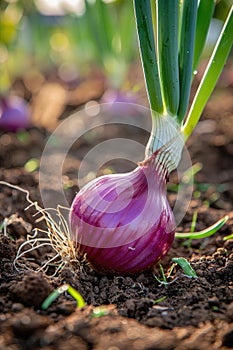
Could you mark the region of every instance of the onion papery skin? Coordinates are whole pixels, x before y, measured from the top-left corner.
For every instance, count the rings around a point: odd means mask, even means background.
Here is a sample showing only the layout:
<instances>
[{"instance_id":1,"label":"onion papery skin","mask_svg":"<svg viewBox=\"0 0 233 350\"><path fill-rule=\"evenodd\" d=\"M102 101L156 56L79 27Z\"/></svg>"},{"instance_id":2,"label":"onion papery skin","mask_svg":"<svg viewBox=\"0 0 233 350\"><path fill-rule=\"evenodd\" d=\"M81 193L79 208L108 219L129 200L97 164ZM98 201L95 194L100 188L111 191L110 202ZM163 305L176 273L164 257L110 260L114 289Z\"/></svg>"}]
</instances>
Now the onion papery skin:
<instances>
[{"instance_id":1,"label":"onion papery skin","mask_svg":"<svg viewBox=\"0 0 233 350\"><path fill-rule=\"evenodd\" d=\"M175 228L175 220L171 209L166 197L166 176L161 164L156 164L153 156L150 161L146 161L140 165L133 171L129 173L102 176L94 180L81 189L72 203L70 214L70 221L71 237L80 254L84 255L93 268L99 272L117 274L131 274L140 272L152 266L167 254L174 240Z\"/></svg>"}]
</instances>

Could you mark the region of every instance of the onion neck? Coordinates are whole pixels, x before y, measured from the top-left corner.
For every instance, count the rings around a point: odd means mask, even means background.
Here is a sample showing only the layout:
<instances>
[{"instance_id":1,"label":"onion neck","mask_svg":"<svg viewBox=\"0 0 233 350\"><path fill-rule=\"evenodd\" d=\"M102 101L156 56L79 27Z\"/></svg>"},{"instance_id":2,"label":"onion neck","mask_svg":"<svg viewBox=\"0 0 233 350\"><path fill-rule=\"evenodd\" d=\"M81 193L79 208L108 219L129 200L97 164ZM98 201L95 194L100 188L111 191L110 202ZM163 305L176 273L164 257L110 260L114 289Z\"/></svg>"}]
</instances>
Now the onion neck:
<instances>
[{"instance_id":1,"label":"onion neck","mask_svg":"<svg viewBox=\"0 0 233 350\"><path fill-rule=\"evenodd\" d=\"M177 168L181 158L182 152L184 145L184 138L182 133L181 133L179 124L176 122L175 118L168 114L160 115L155 112L152 112L152 129L150 137L146 147L145 158L144 165L148 161L153 158L157 164L161 164L161 168L166 169L167 175L173 170Z\"/></svg>"}]
</instances>

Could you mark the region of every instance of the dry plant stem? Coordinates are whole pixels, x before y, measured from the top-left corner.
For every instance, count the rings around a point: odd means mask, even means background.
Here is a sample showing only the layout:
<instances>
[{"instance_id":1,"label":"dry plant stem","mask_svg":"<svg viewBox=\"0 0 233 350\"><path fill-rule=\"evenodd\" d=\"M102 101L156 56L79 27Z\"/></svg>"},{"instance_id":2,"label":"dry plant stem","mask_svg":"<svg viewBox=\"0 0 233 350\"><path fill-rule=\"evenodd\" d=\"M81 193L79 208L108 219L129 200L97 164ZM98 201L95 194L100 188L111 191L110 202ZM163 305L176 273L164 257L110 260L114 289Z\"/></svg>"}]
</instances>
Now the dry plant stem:
<instances>
[{"instance_id":1,"label":"dry plant stem","mask_svg":"<svg viewBox=\"0 0 233 350\"><path fill-rule=\"evenodd\" d=\"M44 221L46 226L46 230L37 228L33 230L35 234L27 235L27 240L21 244L17 252L14 262L14 267L17 269L29 269L26 265L21 262L22 258L26 256L29 253L44 246L50 246L57 254L48 260L44 261L41 266L36 270L37 272L42 271L47 272L49 266L56 261L55 266L57 267L53 276L57 274L58 271L62 269L68 264L79 266L79 260L78 251L74 244L70 239L70 237L68 225L61 212L61 209L69 209L59 206L58 205L57 209L51 208L44 209L39 206L37 202L33 202L30 198L30 192L20 187L1 180L0 184L11 188L26 194L26 199L29 204L30 205L24 209L27 210L33 206L37 212L33 216L41 215L35 222L39 222ZM58 217L58 223L56 223L49 212L53 210ZM46 234L48 237L40 237L41 234ZM29 244L29 248L25 249Z\"/></svg>"}]
</instances>

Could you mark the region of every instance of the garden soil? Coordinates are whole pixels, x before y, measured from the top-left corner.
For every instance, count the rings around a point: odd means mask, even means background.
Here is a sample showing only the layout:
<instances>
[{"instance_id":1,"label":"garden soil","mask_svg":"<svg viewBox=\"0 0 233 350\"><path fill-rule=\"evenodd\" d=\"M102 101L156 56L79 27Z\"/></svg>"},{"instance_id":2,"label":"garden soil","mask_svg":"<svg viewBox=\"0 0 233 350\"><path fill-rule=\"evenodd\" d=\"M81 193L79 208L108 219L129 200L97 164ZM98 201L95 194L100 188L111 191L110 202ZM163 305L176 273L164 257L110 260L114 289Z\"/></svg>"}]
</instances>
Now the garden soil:
<instances>
[{"instance_id":1,"label":"garden soil","mask_svg":"<svg viewBox=\"0 0 233 350\"><path fill-rule=\"evenodd\" d=\"M21 265L16 268L14 261L18 248L37 225L36 220L33 208L25 209L28 205L25 194L19 190L0 184L0 217L2 232L0 236L0 350L29 350L33 349L56 350L198 350L205 349L225 350L233 348L233 239L223 240L233 232L233 87L232 71L229 69L222 77L204 112L202 119L188 143L188 147L193 164L200 163L203 167L195 176L194 192L188 211L176 230L189 232L194 213L197 212L196 230L201 230L211 225L225 215L230 215L227 223L215 234L202 240L186 240L176 239L169 253L161 263L167 276L172 264L172 257L185 257L196 272L197 278L188 278L177 264L167 278L167 284L162 283L161 271L158 266L137 275L109 276L93 271L86 261L81 261L78 267L67 264L60 272L56 266L50 266L47 272L36 271L43 261L53 257L56 253L50 248L42 247L26 255L21 261ZM20 187L29 191L31 200L41 202L38 184L38 169L34 170L24 166L31 159L40 159L46 141L58 121L58 116L66 117L78 103L84 103L91 99L99 99L103 91L102 80L95 79L85 83L81 89L68 92L59 82L46 82L35 96L27 90L22 81L18 81L15 88L23 92L24 96L30 98L34 111L42 109L44 117L50 112L50 119L35 117L36 125L25 134L14 134L0 133L0 180ZM64 178L66 195L70 203L78 190L77 169L83 156L92 146L93 137L83 137L71 153L64 169ZM76 288L85 300L86 306L81 309L76 307L76 301L66 293L61 294L46 310L42 310L41 305L45 298L56 288L67 283ZM124 134L146 143L148 134L124 130ZM172 207L176 199L176 193L170 184L168 194ZM123 135L120 126L112 131L107 129L107 135ZM128 170L128 164L121 162L121 171ZM170 183L176 184L176 174L171 174ZM50 276L57 271L56 276Z\"/></svg>"}]
</instances>

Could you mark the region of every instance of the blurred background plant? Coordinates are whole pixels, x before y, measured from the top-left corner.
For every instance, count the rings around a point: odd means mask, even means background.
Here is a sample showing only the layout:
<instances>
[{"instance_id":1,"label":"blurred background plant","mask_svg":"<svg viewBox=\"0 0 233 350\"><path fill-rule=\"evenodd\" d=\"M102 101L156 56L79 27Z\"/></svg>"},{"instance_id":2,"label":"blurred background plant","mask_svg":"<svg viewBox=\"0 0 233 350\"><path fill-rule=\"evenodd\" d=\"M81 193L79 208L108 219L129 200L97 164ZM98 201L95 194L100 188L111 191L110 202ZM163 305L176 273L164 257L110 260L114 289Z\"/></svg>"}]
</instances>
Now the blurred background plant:
<instances>
[{"instance_id":1,"label":"blurred background plant","mask_svg":"<svg viewBox=\"0 0 233 350\"><path fill-rule=\"evenodd\" d=\"M139 59L132 1L127 0L1 0L0 5L0 123L4 129L6 127L2 124L5 109L7 108L7 119L11 110L12 119L19 119L26 114L26 120L20 124L19 128L29 127L29 113L33 115L33 122L37 123L39 118L42 125L46 124L46 119L52 119L51 110L55 111L57 119L64 110L64 104L76 107L85 103L89 100L98 100L102 97L102 102L112 102L116 101L129 102L137 102L137 96L131 97L131 93L144 88L142 78L139 85L129 77L129 73L133 68L136 73ZM213 8L216 17L213 22L207 40L205 55L209 56L232 0L219 0ZM38 95L47 109L47 113L41 113L41 109L35 103L34 97ZM60 101L60 107L56 106L48 111L48 101L55 104L54 100ZM47 82L59 82L59 86L52 84L53 92L48 92ZM17 126L9 126L8 130L17 131ZM31 112L28 111L26 102L30 102ZM52 95L58 96L52 99ZM20 110L21 117L17 111ZM12 116L12 107L14 111Z\"/></svg>"},{"instance_id":2,"label":"blurred background plant","mask_svg":"<svg viewBox=\"0 0 233 350\"><path fill-rule=\"evenodd\" d=\"M91 68L97 67L103 71L112 87L120 88L124 83L129 65L135 57L136 49L136 37L132 2L123 0L105 2L101 0L92 1L82 0L71 1L65 0L48 1L42 0L29 1L21 0L16 1L8 0L1 0L0 26L1 32L0 42L1 62L1 86L5 89L11 85L12 81L17 75L27 72L29 68L35 68L43 72L47 72L56 68L60 77L66 81L72 81L80 75L86 75Z\"/></svg>"}]
</instances>

